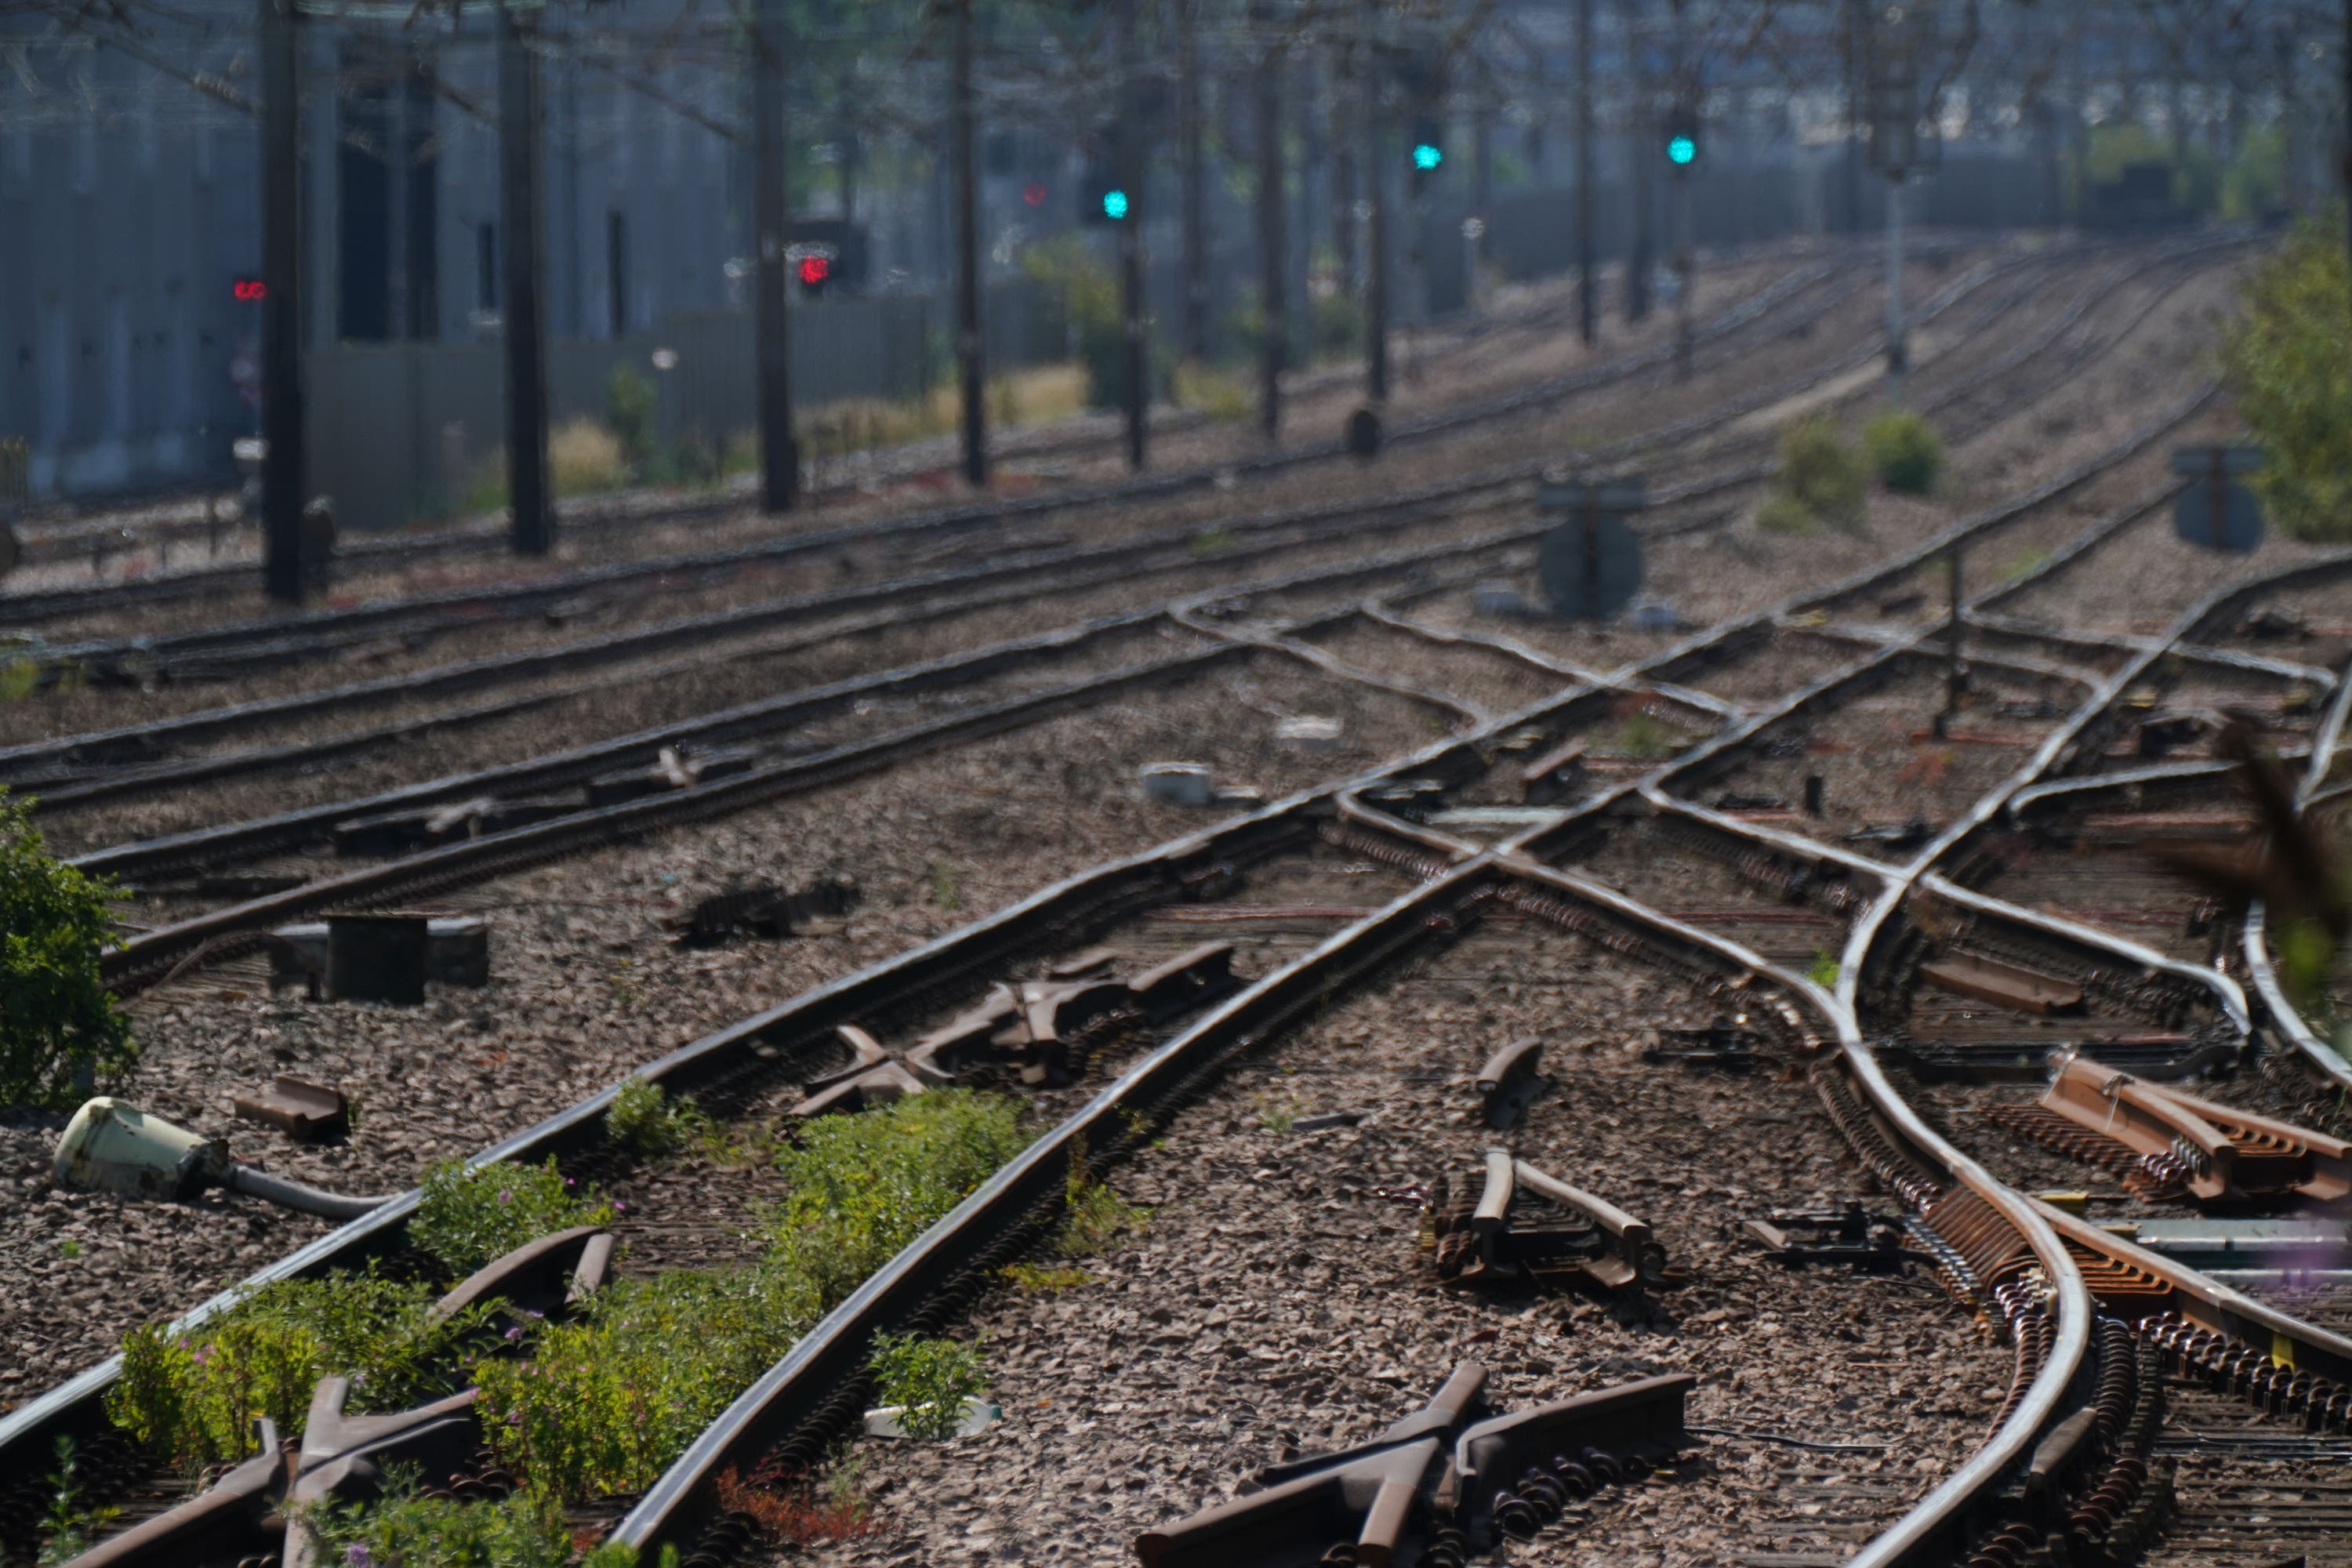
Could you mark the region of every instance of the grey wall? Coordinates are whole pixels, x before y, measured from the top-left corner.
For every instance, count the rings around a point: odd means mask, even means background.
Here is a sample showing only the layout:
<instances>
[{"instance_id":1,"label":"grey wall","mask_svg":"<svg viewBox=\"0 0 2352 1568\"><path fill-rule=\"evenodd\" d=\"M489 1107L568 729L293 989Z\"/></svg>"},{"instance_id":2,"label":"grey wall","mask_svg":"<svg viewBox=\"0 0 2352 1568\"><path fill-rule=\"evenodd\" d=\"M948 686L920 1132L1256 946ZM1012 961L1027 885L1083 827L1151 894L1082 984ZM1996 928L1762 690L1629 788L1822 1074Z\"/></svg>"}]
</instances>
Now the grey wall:
<instances>
[{"instance_id":1,"label":"grey wall","mask_svg":"<svg viewBox=\"0 0 2352 1568\"><path fill-rule=\"evenodd\" d=\"M474 475L499 461L505 439L502 351L493 342L342 344L312 351L305 359L310 399L308 453L312 489L333 498L339 527L359 530L386 528L449 512ZM706 311L673 315L653 330L616 340L561 340L549 346L551 421L604 416L608 382L619 364L632 364L661 390L661 423L668 438L697 431L716 444L756 425L751 334L748 320L737 311ZM926 380L931 303L918 296L813 302L791 316L790 356L796 406L804 409L845 398L904 398L921 391ZM677 353L675 370L655 372L650 356L665 346Z\"/></svg>"}]
</instances>

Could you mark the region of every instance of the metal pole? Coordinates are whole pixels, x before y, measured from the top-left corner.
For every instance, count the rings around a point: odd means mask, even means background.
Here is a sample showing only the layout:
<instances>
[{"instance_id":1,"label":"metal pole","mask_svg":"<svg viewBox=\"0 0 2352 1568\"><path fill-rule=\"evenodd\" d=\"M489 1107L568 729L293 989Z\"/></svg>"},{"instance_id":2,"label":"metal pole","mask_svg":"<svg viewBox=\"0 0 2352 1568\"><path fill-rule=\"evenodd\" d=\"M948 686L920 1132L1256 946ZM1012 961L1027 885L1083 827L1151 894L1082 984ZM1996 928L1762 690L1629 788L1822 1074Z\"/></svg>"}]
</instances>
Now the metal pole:
<instances>
[{"instance_id":1,"label":"metal pole","mask_svg":"<svg viewBox=\"0 0 2352 1568\"><path fill-rule=\"evenodd\" d=\"M501 196L501 226L504 231L504 325L508 410L508 478L512 516L512 546L520 554L544 555L552 548L554 529L548 473L546 361L542 311L541 110L539 65L519 14L511 5L501 5L499 27Z\"/></svg>"},{"instance_id":2,"label":"metal pole","mask_svg":"<svg viewBox=\"0 0 2352 1568\"><path fill-rule=\"evenodd\" d=\"M1210 353L1207 289L1207 224L1198 34L1198 7L1202 0L1177 0L1179 35L1177 89L1180 126L1181 258L1183 286L1183 344L1186 356L1204 360Z\"/></svg>"},{"instance_id":3,"label":"metal pole","mask_svg":"<svg viewBox=\"0 0 2352 1568\"><path fill-rule=\"evenodd\" d=\"M1145 325L1144 275L1141 237L1145 204L1143 184L1146 163L1141 129L1135 117L1135 54L1139 29L1131 0L1119 10L1119 100L1117 170L1121 188L1129 194L1129 209L1118 225L1118 243L1122 270L1126 374L1127 456L1131 468L1141 469L1147 461L1147 425L1150 396Z\"/></svg>"},{"instance_id":4,"label":"metal pole","mask_svg":"<svg viewBox=\"0 0 2352 1568\"><path fill-rule=\"evenodd\" d=\"M1654 179L1651 162L1654 148L1654 121L1645 57L1637 31L1636 0L1625 0L1623 11L1633 104L1632 116L1633 136L1628 163L1633 207L1633 235L1627 260L1625 289L1627 319L1635 321L1645 320L1649 310L1653 244Z\"/></svg>"},{"instance_id":5,"label":"metal pole","mask_svg":"<svg viewBox=\"0 0 2352 1568\"><path fill-rule=\"evenodd\" d=\"M2352 0L2345 0L2343 14L2343 83L2347 118L2343 132L2344 140L2339 148L2341 175L2347 198L2347 249L2352 252Z\"/></svg>"},{"instance_id":6,"label":"metal pole","mask_svg":"<svg viewBox=\"0 0 2352 1568\"><path fill-rule=\"evenodd\" d=\"M972 74L973 54L972 0L957 0L955 26L953 134L957 207L958 280L958 353L961 396L961 429L965 478L976 488L989 481L985 423L984 349L981 320L981 289Z\"/></svg>"},{"instance_id":7,"label":"metal pole","mask_svg":"<svg viewBox=\"0 0 2352 1568\"><path fill-rule=\"evenodd\" d=\"M1367 166L1365 185L1368 209L1367 238L1366 338L1369 397L1375 403L1384 402L1389 391L1388 339L1388 292L1389 254L1386 193L1389 183L1380 104L1378 58L1366 61L1364 89Z\"/></svg>"},{"instance_id":8,"label":"metal pole","mask_svg":"<svg viewBox=\"0 0 2352 1568\"><path fill-rule=\"evenodd\" d=\"M1257 192L1262 310L1262 332L1259 400L1260 431L1270 443L1278 437L1280 423L1280 376L1287 346L1286 220L1280 79L1284 67L1281 51L1268 36L1259 65L1256 82ZM1266 35L1268 20L1263 5L1253 7L1254 30Z\"/></svg>"},{"instance_id":9,"label":"metal pole","mask_svg":"<svg viewBox=\"0 0 2352 1568\"><path fill-rule=\"evenodd\" d=\"M1589 347L1598 342L1599 293L1595 223L1595 168L1594 36L1593 0L1578 0L1577 25L1578 77L1577 145L1577 209L1580 324L1582 342Z\"/></svg>"},{"instance_id":10,"label":"metal pole","mask_svg":"<svg viewBox=\"0 0 2352 1568\"><path fill-rule=\"evenodd\" d=\"M1890 396L1898 402L1902 396L1904 374L1907 367L1903 287L1904 235L1903 181L1899 174L1889 176L1887 207L1886 263L1886 358Z\"/></svg>"},{"instance_id":11,"label":"metal pole","mask_svg":"<svg viewBox=\"0 0 2352 1568\"><path fill-rule=\"evenodd\" d=\"M301 521L304 495L304 412L301 368L298 58L293 0L259 0L262 205L261 412L265 453L261 468L266 589L271 598L292 605L300 601L305 586Z\"/></svg>"},{"instance_id":12,"label":"metal pole","mask_svg":"<svg viewBox=\"0 0 2352 1568\"><path fill-rule=\"evenodd\" d=\"M1675 354L1676 379L1687 380L1692 374L1695 265L1692 204L1688 171L1678 169L1675 175L1675 221L1677 238L1676 265L1678 286Z\"/></svg>"},{"instance_id":13,"label":"metal pole","mask_svg":"<svg viewBox=\"0 0 2352 1568\"><path fill-rule=\"evenodd\" d=\"M783 60L785 17L783 0L759 0L752 40L752 219L756 237L754 329L763 511L774 515L797 505L800 463L793 422L787 337L788 242L787 176L783 149L784 118Z\"/></svg>"}]
</instances>

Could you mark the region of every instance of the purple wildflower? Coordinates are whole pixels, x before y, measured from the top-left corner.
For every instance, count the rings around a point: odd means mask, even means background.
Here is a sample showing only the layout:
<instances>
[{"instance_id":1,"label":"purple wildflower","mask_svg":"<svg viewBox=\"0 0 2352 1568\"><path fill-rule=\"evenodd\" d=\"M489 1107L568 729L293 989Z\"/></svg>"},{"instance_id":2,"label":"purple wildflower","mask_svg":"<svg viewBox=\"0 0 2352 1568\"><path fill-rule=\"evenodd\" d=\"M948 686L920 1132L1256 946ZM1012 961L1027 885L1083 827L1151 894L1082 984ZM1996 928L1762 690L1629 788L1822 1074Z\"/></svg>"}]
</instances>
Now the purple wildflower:
<instances>
[{"instance_id":1,"label":"purple wildflower","mask_svg":"<svg viewBox=\"0 0 2352 1568\"><path fill-rule=\"evenodd\" d=\"M511 1203L512 1197L510 1191L502 1191L499 1194L498 1201L502 1204Z\"/></svg>"},{"instance_id":2,"label":"purple wildflower","mask_svg":"<svg viewBox=\"0 0 2352 1568\"><path fill-rule=\"evenodd\" d=\"M524 1331L520 1325L509 1328L504 1336L509 1342L516 1342L521 1338Z\"/></svg>"}]
</instances>

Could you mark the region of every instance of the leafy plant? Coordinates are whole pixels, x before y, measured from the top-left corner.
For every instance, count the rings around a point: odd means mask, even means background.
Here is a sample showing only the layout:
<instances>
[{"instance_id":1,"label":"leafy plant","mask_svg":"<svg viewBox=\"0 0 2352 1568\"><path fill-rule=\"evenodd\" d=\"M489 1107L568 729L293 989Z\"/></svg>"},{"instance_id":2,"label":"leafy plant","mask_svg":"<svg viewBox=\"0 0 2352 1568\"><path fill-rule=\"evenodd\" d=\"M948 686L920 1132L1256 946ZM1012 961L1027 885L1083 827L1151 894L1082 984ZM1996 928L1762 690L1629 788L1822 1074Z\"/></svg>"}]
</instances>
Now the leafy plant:
<instances>
[{"instance_id":1,"label":"leafy plant","mask_svg":"<svg viewBox=\"0 0 2352 1568\"><path fill-rule=\"evenodd\" d=\"M1939 437L1924 416L1911 411L1891 410L1874 417L1864 427L1864 442L1877 477L1891 491L1924 495L1931 490L1943 468L1946 455Z\"/></svg>"},{"instance_id":2,"label":"leafy plant","mask_svg":"<svg viewBox=\"0 0 2352 1568\"><path fill-rule=\"evenodd\" d=\"M656 1156L675 1152L695 1142L707 1141L715 1135L714 1124L689 1096L671 1100L661 1086L634 1075L622 1084L604 1117L606 1134L642 1155Z\"/></svg>"},{"instance_id":3,"label":"leafy plant","mask_svg":"<svg viewBox=\"0 0 2352 1568\"><path fill-rule=\"evenodd\" d=\"M573 1318L541 1330L526 1360L485 1361L474 1369L491 1447L503 1463L529 1476L532 1488L572 1499L644 1489L747 1387L784 1354L818 1315L803 1283L769 1260L744 1269L671 1271L615 1280L593 1294Z\"/></svg>"},{"instance_id":4,"label":"leafy plant","mask_svg":"<svg viewBox=\"0 0 2352 1568\"><path fill-rule=\"evenodd\" d=\"M0 663L0 700L16 701L28 697L39 689L41 669L39 662L30 657L19 655Z\"/></svg>"},{"instance_id":5,"label":"leafy plant","mask_svg":"<svg viewBox=\"0 0 2352 1568\"><path fill-rule=\"evenodd\" d=\"M311 1531L322 1550L313 1561L329 1561L353 1568L636 1568L640 1553L624 1542L605 1542L578 1556L572 1529L559 1503L548 1494L528 1490L490 1503L418 1496L414 1470L395 1471L386 1493L376 1500L294 1505L298 1518ZM661 1568L676 1568L677 1550L670 1546L661 1554Z\"/></svg>"},{"instance_id":6,"label":"leafy plant","mask_svg":"<svg viewBox=\"0 0 2352 1568\"><path fill-rule=\"evenodd\" d=\"M1818 532L1822 525L1814 514L1792 497L1781 494L1769 495L1759 506L1754 521L1759 531L1771 534L1801 535Z\"/></svg>"},{"instance_id":7,"label":"leafy plant","mask_svg":"<svg viewBox=\"0 0 2352 1568\"><path fill-rule=\"evenodd\" d=\"M82 1247L78 1239L71 1237L60 1238L58 1246L58 1255L68 1261L79 1259L82 1255Z\"/></svg>"},{"instance_id":8,"label":"leafy plant","mask_svg":"<svg viewBox=\"0 0 2352 1568\"><path fill-rule=\"evenodd\" d=\"M1868 479L1860 456L1840 437L1832 421L1817 414L1796 420L1781 432L1776 482L1778 492L1821 523L1843 529L1859 529L1864 519Z\"/></svg>"},{"instance_id":9,"label":"leafy plant","mask_svg":"<svg viewBox=\"0 0 2352 1568\"><path fill-rule=\"evenodd\" d=\"M632 465L643 462L654 452L657 394L655 384L633 365L625 363L615 366L606 384L606 423L619 441L622 458Z\"/></svg>"},{"instance_id":10,"label":"leafy plant","mask_svg":"<svg viewBox=\"0 0 2352 1568\"><path fill-rule=\"evenodd\" d=\"M1837 955L1825 949L1817 949L1813 960L1806 971L1806 977L1815 984L1828 990L1835 990L1841 973L1841 963Z\"/></svg>"},{"instance_id":11,"label":"leafy plant","mask_svg":"<svg viewBox=\"0 0 2352 1568\"><path fill-rule=\"evenodd\" d=\"M928 863L928 870L931 884L931 901L940 910L951 911L961 907L961 888L960 876L952 863L942 858L933 858Z\"/></svg>"},{"instance_id":12,"label":"leafy plant","mask_svg":"<svg viewBox=\"0 0 2352 1568\"><path fill-rule=\"evenodd\" d=\"M616 1211L593 1191L576 1195L551 1156L541 1166L500 1163L469 1169L462 1160L445 1161L427 1169L420 1202L409 1226L410 1241L461 1278L511 1249L548 1234L578 1226L609 1224Z\"/></svg>"},{"instance_id":13,"label":"leafy plant","mask_svg":"<svg viewBox=\"0 0 2352 1568\"><path fill-rule=\"evenodd\" d=\"M2352 540L2352 270L2340 243L2341 223L2331 228L2309 223L2254 270L2243 289L2245 309L2224 342L2224 372L2242 416L2268 450L2267 465L2249 478L2279 529L2294 537L2330 543Z\"/></svg>"},{"instance_id":14,"label":"leafy plant","mask_svg":"<svg viewBox=\"0 0 2352 1568\"><path fill-rule=\"evenodd\" d=\"M966 1403L984 1393L987 1385L980 1353L975 1346L956 1341L911 1335L878 1334L871 1363L881 1405L900 1406L899 1426L908 1437L937 1442L953 1436L963 1419Z\"/></svg>"},{"instance_id":15,"label":"leafy plant","mask_svg":"<svg viewBox=\"0 0 2352 1568\"><path fill-rule=\"evenodd\" d=\"M1057 1294L1063 1290L1080 1287L1092 1282L1092 1278L1082 1269L1071 1267L1052 1267L1017 1260L998 1271L1009 1282L1024 1292L1035 1294Z\"/></svg>"},{"instance_id":16,"label":"leafy plant","mask_svg":"<svg viewBox=\"0 0 2352 1568\"><path fill-rule=\"evenodd\" d=\"M1147 1229L1151 1212L1149 1208L1128 1203L1108 1185L1091 1178L1083 1142L1073 1146L1065 1193L1065 1220L1056 1243L1059 1252L1069 1257L1101 1256L1116 1249L1124 1235Z\"/></svg>"},{"instance_id":17,"label":"leafy plant","mask_svg":"<svg viewBox=\"0 0 2352 1568\"><path fill-rule=\"evenodd\" d=\"M792 1191L768 1218L766 1233L782 1267L808 1291L814 1310L826 1310L975 1189L1031 1141L1018 1126L1019 1102L1000 1095L950 1090L903 1099L874 1113L819 1118L777 1160Z\"/></svg>"},{"instance_id":18,"label":"leafy plant","mask_svg":"<svg viewBox=\"0 0 2352 1568\"><path fill-rule=\"evenodd\" d=\"M117 1009L100 973L102 952L116 944L108 906L120 894L110 882L92 878L48 855L42 836L29 824L31 801L0 793L0 1105L64 1108L89 1092L99 1080L123 1072L137 1055L128 1022Z\"/></svg>"},{"instance_id":19,"label":"leafy plant","mask_svg":"<svg viewBox=\"0 0 2352 1568\"><path fill-rule=\"evenodd\" d=\"M47 1479L51 1489L50 1503L39 1527L48 1538L37 1556L38 1568L58 1568L82 1554L120 1512L116 1506L84 1507L77 1445L70 1436L59 1435L54 1441L57 1468Z\"/></svg>"},{"instance_id":20,"label":"leafy plant","mask_svg":"<svg viewBox=\"0 0 2352 1568\"><path fill-rule=\"evenodd\" d=\"M525 1362L486 1361L474 1367L494 1452L539 1489L575 1499L647 1487L720 1411L771 1366L825 1312L1025 1145L1013 1100L952 1089L910 1098L873 1112L821 1119L776 1156L792 1191L762 1221L763 1257L749 1268L715 1271L679 1270L617 1281L594 1294L572 1320L541 1330Z\"/></svg>"},{"instance_id":21,"label":"leafy plant","mask_svg":"<svg viewBox=\"0 0 2352 1568\"><path fill-rule=\"evenodd\" d=\"M1636 710L1622 721L1613 741L1613 748L1617 754L1635 759L1654 760L1670 755L1680 746L1683 738L1677 731L1646 711Z\"/></svg>"},{"instance_id":22,"label":"leafy plant","mask_svg":"<svg viewBox=\"0 0 2352 1568\"><path fill-rule=\"evenodd\" d=\"M133 1330L123 1341L121 1372L107 1400L110 1418L131 1436L187 1466L238 1460L250 1456L254 1418L268 1415L287 1436L302 1432L313 1387L320 1377L340 1373L352 1378L351 1409L400 1409L454 1387L462 1355L488 1330L498 1309L487 1303L436 1321L430 1313L438 1293L423 1283L394 1282L366 1272L311 1280L280 1280L260 1287L194 1334L176 1335L160 1322Z\"/></svg>"}]
</instances>

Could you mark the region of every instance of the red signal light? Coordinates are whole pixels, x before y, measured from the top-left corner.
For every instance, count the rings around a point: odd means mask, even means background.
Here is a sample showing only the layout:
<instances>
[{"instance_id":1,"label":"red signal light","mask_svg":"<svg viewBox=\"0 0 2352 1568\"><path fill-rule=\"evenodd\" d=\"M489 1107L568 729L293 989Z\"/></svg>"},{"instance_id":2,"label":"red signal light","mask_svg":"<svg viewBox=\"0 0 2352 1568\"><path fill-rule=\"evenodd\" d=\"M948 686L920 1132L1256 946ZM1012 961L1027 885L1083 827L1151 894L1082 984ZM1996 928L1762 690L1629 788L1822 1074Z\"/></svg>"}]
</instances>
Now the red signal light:
<instances>
[{"instance_id":1,"label":"red signal light","mask_svg":"<svg viewBox=\"0 0 2352 1568\"><path fill-rule=\"evenodd\" d=\"M1034 208L1043 205L1046 199L1048 193L1045 185L1039 183L1031 183L1024 186L1023 196L1024 204Z\"/></svg>"},{"instance_id":2,"label":"red signal light","mask_svg":"<svg viewBox=\"0 0 2352 1568\"><path fill-rule=\"evenodd\" d=\"M822 284L829 278L832 268L831 261L823 256L813 254L803 258L798 264L798 274L800 280L804 286L814 287Z\"/></svg>"},{"instance_id":3,"label":"red signal light","mask_svg":"<svg viewBox=\"0 0 2352 1568\"><path fill-rule=\"evenodd\" d=\"M257 302L268 299L268 287L262 279L256 278L239 278L233 281L233 293L236 300L242 302Z\"/></svg>"}]
</instances>

